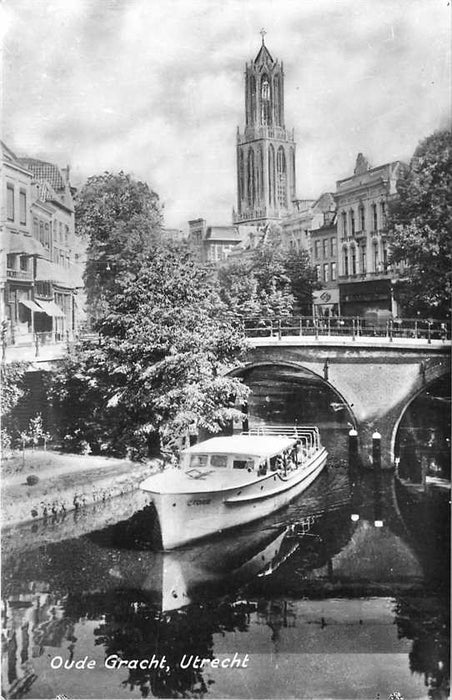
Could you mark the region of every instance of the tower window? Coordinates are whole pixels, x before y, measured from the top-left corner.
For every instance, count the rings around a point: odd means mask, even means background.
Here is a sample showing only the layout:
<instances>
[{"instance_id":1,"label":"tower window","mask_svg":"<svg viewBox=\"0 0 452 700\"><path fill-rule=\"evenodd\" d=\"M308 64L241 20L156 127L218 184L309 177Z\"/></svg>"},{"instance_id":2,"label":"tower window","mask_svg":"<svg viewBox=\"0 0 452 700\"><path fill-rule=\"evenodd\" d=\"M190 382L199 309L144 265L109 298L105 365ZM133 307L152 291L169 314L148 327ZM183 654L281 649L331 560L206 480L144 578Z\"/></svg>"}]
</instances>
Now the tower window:
<instances>
[{"instance_id":1,"label":"tower window","mask_svg":"<svg viewBox=\"0 0 452 700\"><path fill-rule=\"evenodd\" d=\"M239 156L239 182L240 186L239 197L240 202L244 197L244 191L245 187L244 186L245 182L244 173L244 155L242 150L241 149Z\"/></svg>"},{"instance_id":2,"label":"tower window","mask_svg":"<svg viewBox=\"0 0 452 700\"><path fill-rule=\"evenodd\" d=\"M251 75L249 85L250 83L250 118L251 124L254 124L256 120L256 80L254 75Z\"/></svg>"},{"instance_id":3,"label":"tower window","mask_svg":"<svg viewBox=\"0 0 452 700\"><path fill-rule=\"evenodd\" d=\"M277 74L274 78L274 110L275 122L277 126L281 125L281 119L280 96L280 79Z\"/></svg>"},{"instance_id":4,"label":"tower window","mask_svg":"<svg viewBox=\"0 0 452 700\"><path fill-rule=\"evenodd\" d=\"M254 153L251 148L248 153L247 184L248 205L251 207L254 205L255 199L255 176L254 157Z\"/></svg>"},{"instance_id":5,"label":"tower window","mask_svg":"<svg viewBox=\"0 0 452 700\"><path fill-rule=\"evenodd\" d=\"M270 87L267 75L263 75L261 82L261 122L263 125L267 125L271 124L271 104Z\"/></svg>"},{"instance_id":6,"label":"tower window","mask_svg":"<svg viewBox=\"0 0 452 700\"><path fill-rule=\"evenodd\" d=\"M275 179L275 155L273 146L270 144L268 153L269 159L268 175L269 181L268 185L269 187L269 199L270 205L275 205L275 191L274 187Z\"/></svg>"},{"instance_id":7,"label":"tower window","mask_svg":"<svg viewBox=\"0 0 452 700\"><path fill-rule=\"evenodd\" d=\"M277 197L278 203L281 208L285 208L287 205L287 183L286 160L284 150L281 146L277 153Z\"/></svg>"}]
</instances>

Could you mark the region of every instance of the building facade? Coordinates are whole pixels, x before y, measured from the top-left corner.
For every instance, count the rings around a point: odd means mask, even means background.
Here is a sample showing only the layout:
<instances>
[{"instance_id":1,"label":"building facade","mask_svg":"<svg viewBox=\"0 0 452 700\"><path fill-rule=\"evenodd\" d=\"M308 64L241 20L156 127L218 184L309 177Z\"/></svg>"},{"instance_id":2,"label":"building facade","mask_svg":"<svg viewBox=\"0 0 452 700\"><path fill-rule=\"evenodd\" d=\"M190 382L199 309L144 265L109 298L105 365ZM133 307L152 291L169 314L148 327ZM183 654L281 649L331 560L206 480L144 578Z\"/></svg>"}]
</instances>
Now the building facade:
<instances>
[{"instance_id":1,"label":"building facade","mask_svg":"<svg viewBox=\"0 0 452 700\"><path fill-rule=\"evenodd\" d=\"M357 158L353 176L337 182L335 198L337 204L339 287L340 306L342 315L371 315L376 319L383 319L397 316L399 312L394 294L394 283L402 271L401 267L392 268L389 264L389 249L387 239L387 212L390 201L397 196L397 182L404 172L406 167L403 163L397 161L372 168L366 158L360 153Z\"/></svg>"},{"instance_id":2,"label":"building facade","mask_svg":"<svg viewBox=\"0 0 452 700\"><path fill-rule=\"evenodd\" d=\"M245 126L243 132L237 131L237 210L233 216L235 224L244 223L264 224L278 220L292 211L293 203L296 198L296 147L293 131L289 132L285 127L284 108L284 75L283 64L273 58L265 44L263 31L262 45L255 59L245 66Z\"/></svg>"},{"instance_id":3,"label":"building facade","mask_svg":"<svg viewBox=\"0 0 452 700\"><path fill-rule=\"evenodd\" d=\"M2 319L8 342L13 344L32 343L37 338L44 342L51 340L62 340L76 331L81 311L77 304L77 292L82 288L81 269L75 259L77 248L74 227L74 209L69 182L56 165L29 158L19 158L6 146L2 143L2 200L1 219L2 239L5 243L1 255Z\"/></svg>"},{"instance_id":4,"label":"building facade","mask_svg":"<svg viewBox=\"0 0 452 700\"><path fill-rule=\"evenodd\" d=\"M235 249L243 244L245 237L245 231L240 227L231 225L213 226L207 226L206 220L199 218L188 222L189 226L188 243L202 262L210 262L215 264L224 262Z\"/></svg>"}]
</instances>

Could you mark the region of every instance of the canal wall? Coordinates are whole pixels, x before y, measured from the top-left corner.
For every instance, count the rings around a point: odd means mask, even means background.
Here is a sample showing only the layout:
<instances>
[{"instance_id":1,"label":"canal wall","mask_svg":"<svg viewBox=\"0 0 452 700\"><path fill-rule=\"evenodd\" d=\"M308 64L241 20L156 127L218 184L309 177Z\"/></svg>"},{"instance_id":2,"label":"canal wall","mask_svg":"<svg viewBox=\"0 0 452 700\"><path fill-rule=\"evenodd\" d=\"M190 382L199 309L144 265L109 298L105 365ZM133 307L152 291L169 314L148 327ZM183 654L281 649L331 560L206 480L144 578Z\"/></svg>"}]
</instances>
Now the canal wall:
<instances>
[{"instance_id":1,"label":"canal wall","mask_svg":"<svg viewBox=\"0 0 452 700\"><path fill-rule=\"evenodd\" d=\"M44 545L75 539L95 531L107 528L129 519L132 515L144 510L151 502L149 494L137 488L120 496L92 503L76 510L54 514L50 517L42 518L13 525L5 525L2 529L2 562L4 570L8 570L9 562L11 556L17 557Z\"/></svg>"},{"instance_id":2,"label":"canal wall","mask_svg":"<svg viewBox=\"0 0 452 700\"><path fill-rule=\"evenodd\" d=\"M2 529L14 525L39 521L46 522L61 520L69 513L82 511L89 506L98 505L122 495L136 491L141 481L161 469L161 461L157 459L141 464L129 461L110 458L60 454L37 451L31 456L26 457L29 463L17 473L8 474L2 477L1 512L1 521ZM38 480L33 484L27 483L27 477L36 476Z\"/></svg>"}]
</instances>

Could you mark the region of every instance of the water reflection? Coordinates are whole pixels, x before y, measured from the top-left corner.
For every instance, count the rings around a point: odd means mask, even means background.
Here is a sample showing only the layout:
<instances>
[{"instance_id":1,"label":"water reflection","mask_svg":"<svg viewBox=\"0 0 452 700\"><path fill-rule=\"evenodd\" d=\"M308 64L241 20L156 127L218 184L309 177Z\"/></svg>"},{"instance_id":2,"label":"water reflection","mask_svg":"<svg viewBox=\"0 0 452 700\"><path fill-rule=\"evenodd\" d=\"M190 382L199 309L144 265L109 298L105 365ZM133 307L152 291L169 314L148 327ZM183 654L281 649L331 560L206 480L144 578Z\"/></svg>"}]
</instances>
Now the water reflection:
<instances>
[{"instance_id":1,"label":"water reflection","mask_svg":"<svg viewBox=\"0 0 452 700\"><path fill-rule=\"evenodd\" d=\"M13 546L4 558L2 587L4 634L3 678L8 697L53 697L62 693L74 697L89 697L94 686L98 697L187 697L224 697L226 681L234 684L237 672L179 666L184 654L209 659L226 654L256 652L253 670L247 677L247 687L237 688L238 697L274 697L283 682L287 696L296 696L302 668L307 697L365 697L362 682L381 684L371 692L393 691L397 678L415 695L425 682L429 698L447 698L449 645L448 634L447 559L444 555L444 520L437 521L441 509L407 501L397 490L391 474L350 475L341 462L335 462L304 495L279 514L229 535L171 553L152 552L145 544L152 514L145 510L129 520L73 539L43 544L15 554ZM104 670L104 659L113 654L123 659L167 658L164 668ZM56 655L72 662L87 655L98 663L92 675L71 670L51 670L50 659ZM348 653L350 672L348 693L335 678L335 656ZM380 654L385 654L386 671L375 679L372 670ZM283 661L296 653L297 664L289 682ZM322 661L322 671L308 671L312 653ZM368 652L369 663L362 658L362 651Z\"/></svg>"}]
</instances>

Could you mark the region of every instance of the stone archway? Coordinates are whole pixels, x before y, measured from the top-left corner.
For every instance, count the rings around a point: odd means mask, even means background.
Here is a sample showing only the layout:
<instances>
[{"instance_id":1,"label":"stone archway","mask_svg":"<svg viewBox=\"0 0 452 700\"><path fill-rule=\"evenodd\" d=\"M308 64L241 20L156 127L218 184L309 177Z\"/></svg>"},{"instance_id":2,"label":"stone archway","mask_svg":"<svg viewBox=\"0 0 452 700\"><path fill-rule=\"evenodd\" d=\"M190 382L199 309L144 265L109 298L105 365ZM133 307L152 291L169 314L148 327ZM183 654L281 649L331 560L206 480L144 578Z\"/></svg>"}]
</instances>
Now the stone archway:
<instances>
[{"instance_id":1,"label":"stone archway","mask_svg":"<svg viewBox=\"0 0 452 700\"><path fill-rule=\"evenodd\" d=\"M280 394L284 387L293 395L302 396L303 391L309 403L309 395L315 394L318 399L319 419L322 414L325 420L325 410L328 409L331 414L331 422L357 428L357 421L352 408L344 396L329 382L320 374L291 360L267 361L251 361L229 373L234 376L242 377L244 382L249 385L260 383L255 395L255 401L261 389L261 394L266 393L266 381L268 380L269 394L277 386ZM296 422L301 423L310 423L317 422L313 417L307 418L302 415L297 415ZM295 404L292 404L292 416L296 415ZM279 422L278 418L272 417L268 422ZM311 400L311 414L316 412L312 410L314 405ZM253 414L254 419L258 419L258 414ZM290 395L287 399L290 405ZM268 369L268 374L264 373Z\"/></svg>"}]
</instances>

